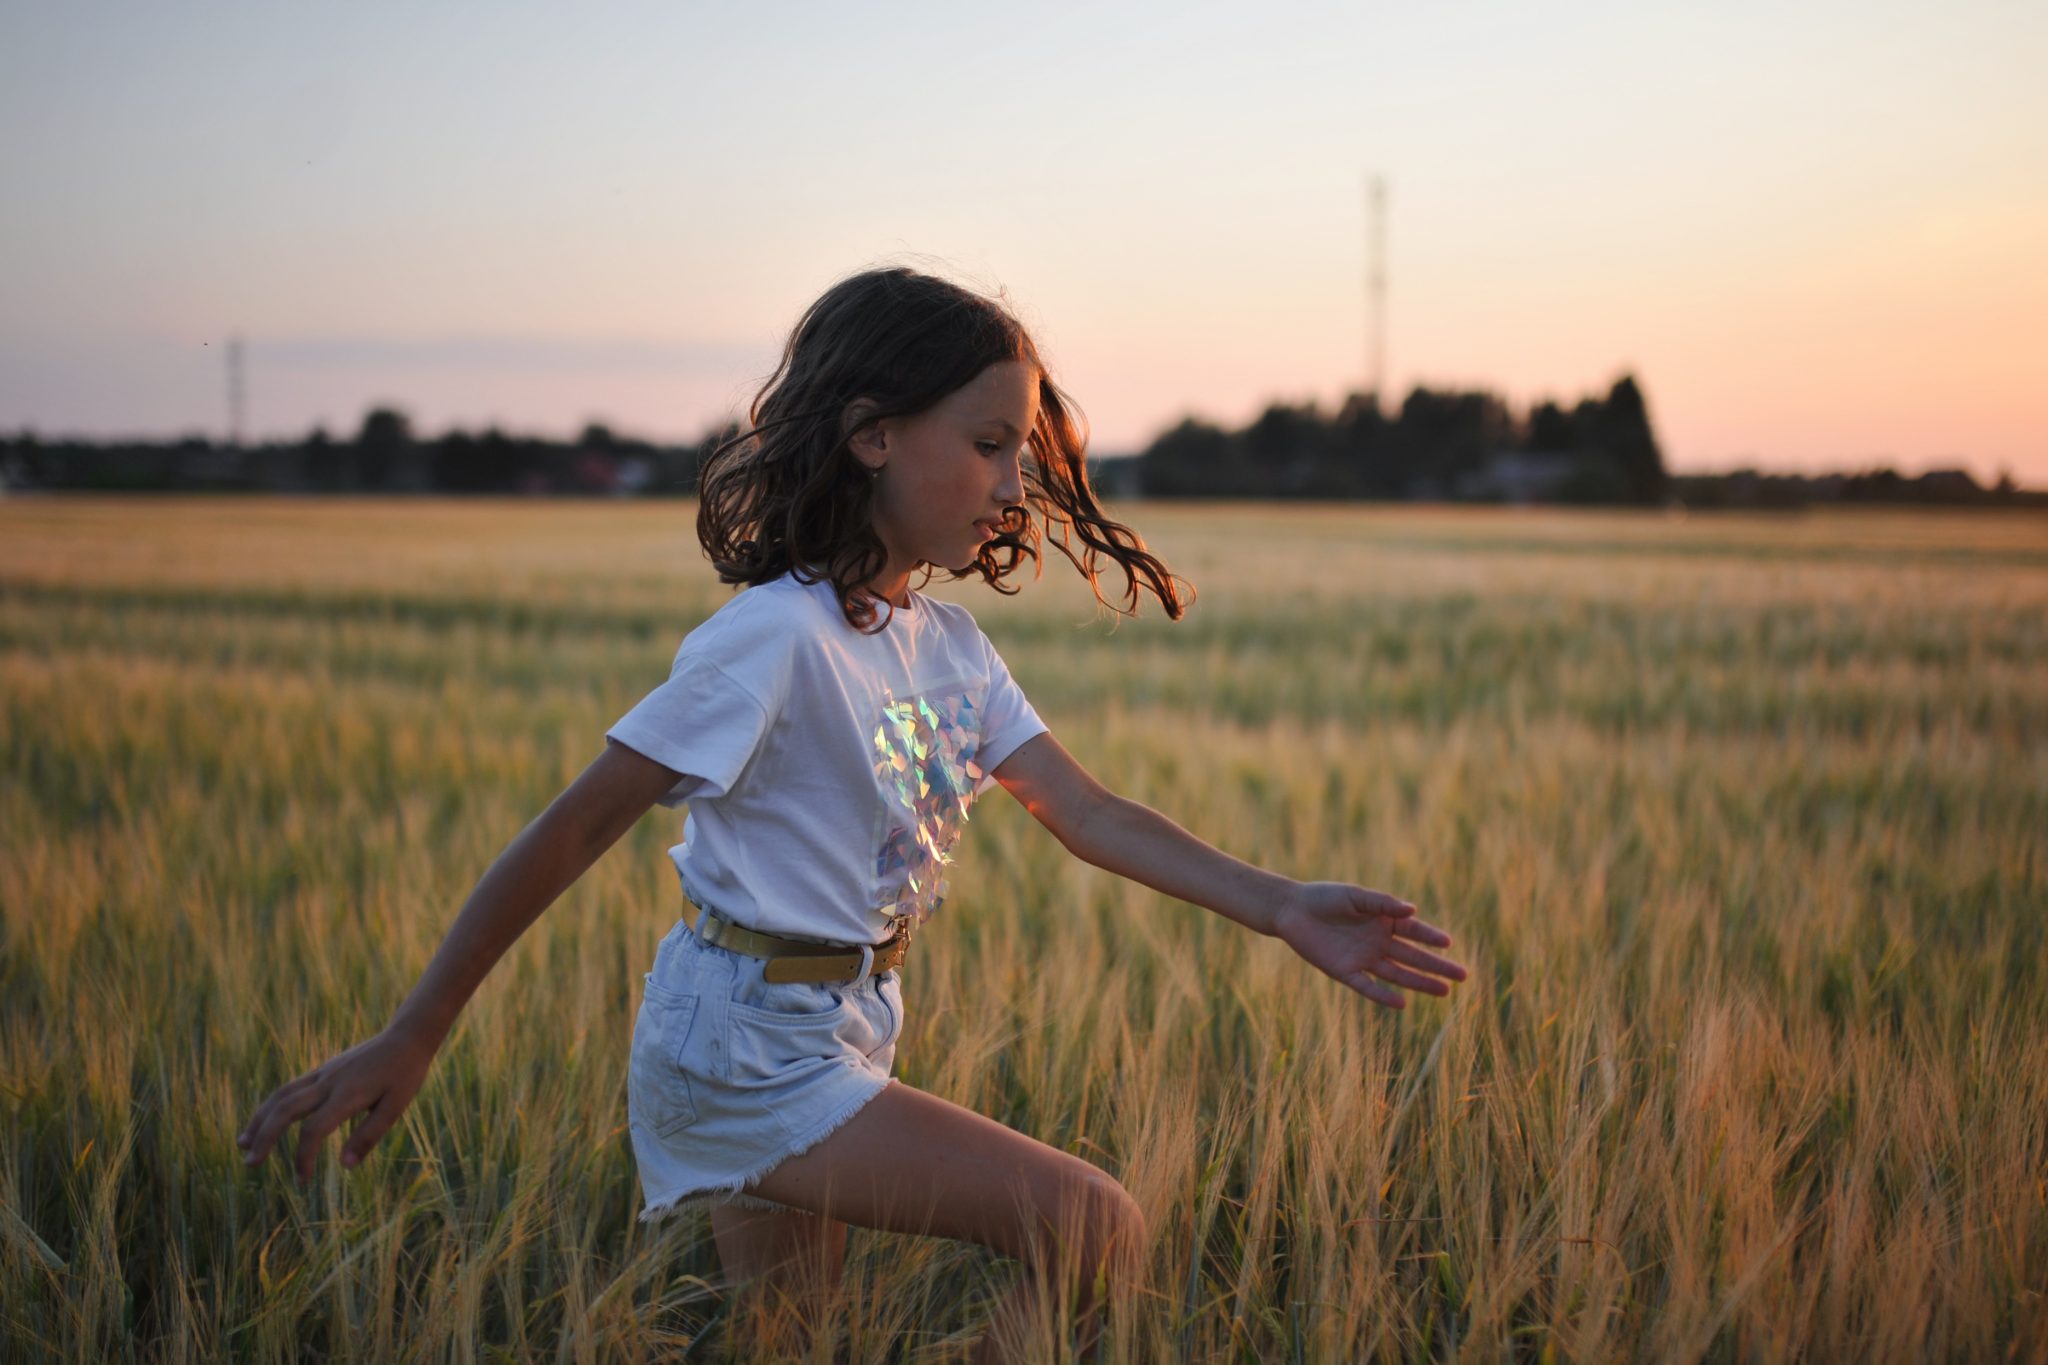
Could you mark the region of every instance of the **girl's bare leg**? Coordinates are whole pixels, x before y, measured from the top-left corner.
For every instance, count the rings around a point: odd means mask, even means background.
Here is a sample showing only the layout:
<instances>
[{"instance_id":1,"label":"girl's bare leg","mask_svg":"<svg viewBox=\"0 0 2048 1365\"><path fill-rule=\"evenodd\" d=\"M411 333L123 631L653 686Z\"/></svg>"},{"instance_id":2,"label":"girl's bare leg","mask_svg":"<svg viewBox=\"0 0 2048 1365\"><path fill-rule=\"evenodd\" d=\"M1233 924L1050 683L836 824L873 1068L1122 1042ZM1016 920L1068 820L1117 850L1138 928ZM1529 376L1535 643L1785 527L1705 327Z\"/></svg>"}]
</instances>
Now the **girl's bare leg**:
<instances>
[{"instance_id":1,"label":"girl's bare leg","mask_svg":"<svg viewBox=\"0 0 2048 1365\"><path fill-rule=\"evenodd\" d=\"M847 1225L839 1220L799 1209L772 1211L713 1205L709 1214L722 1272L735 1286L734 1320L741 1334L763 1349L787 1347L792 1354L801 1353L815 1329L824 1321L829 1302L840 1286L844 1266Z\"/></svg>"},{"instance_id":2,"label":"girl's bare leg","mask_svg":"<svg viewBox=\"0 0 2048 1365\"><path fill-rule=\"evenodd\" d=\"M1101 1320L1094 1282L1100 1272L1113 1294L1135 1284L1142 1269L1147 1233L1142 1212L1120 1182L1091 1164L927 1092L894 1080L852 1119L808 1151L783 1162L751 1188L752 1193L841 1223L969 1241L1026 1262L1025 1275L996 1306L978 1361L1017 1360L1043 1321L1064 1302L1085 1348L1100 1332Z\"/></svg>"}]
</instances>

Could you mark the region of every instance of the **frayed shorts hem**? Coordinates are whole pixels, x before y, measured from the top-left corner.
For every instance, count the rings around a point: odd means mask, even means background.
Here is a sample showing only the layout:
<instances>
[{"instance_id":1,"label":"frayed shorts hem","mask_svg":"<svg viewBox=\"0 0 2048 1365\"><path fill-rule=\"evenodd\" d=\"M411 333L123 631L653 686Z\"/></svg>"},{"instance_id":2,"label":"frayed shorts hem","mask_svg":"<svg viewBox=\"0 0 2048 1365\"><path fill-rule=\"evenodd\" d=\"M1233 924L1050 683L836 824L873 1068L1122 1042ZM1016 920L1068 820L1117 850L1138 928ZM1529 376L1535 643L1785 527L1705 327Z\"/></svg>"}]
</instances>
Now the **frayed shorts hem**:
<instances>
[{"instance_id":1,"label":"frayed shorts hem","mask_svg":"<svg viewBox=\"0 0 2048 1365\"><path fill-rule=\"evenodd\" d=\"M727 1206L775 1212L789 1211L791 1206L747 1193L743 1187L753 1184L788 1159L807 1151L842 1126L884 1090L893 1078L881 1077L877 1083L827 1116L772 1157L741 1174L655 1200L650 1199L638 1216L638 1222L653 1223L690 1206Z\"/></svg>"}]
</instances>

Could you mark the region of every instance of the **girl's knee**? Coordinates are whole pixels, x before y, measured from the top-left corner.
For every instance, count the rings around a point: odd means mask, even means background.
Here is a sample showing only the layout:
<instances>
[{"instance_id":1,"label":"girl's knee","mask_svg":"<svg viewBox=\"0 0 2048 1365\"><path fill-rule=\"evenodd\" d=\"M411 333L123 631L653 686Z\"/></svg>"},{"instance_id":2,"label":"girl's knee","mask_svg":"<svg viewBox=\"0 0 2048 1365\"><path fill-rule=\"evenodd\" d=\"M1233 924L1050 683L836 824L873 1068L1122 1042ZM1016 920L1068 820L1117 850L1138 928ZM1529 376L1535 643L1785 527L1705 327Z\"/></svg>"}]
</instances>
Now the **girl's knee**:
<instances>
[{"instance_id":1,"label":"girl's knee","mask_svg":"<svg viewBox=\"0 0 2048 1365\"><path fill-rule=\"evenodd\" d=\"M1116 1265L1120 1274L1131 1274L1142 1261L1149 1235L1147 1224L1142 1208L1123 1185L1105 1176L1113 1188L1113 1194L1108 1198L1104 1219L1104 1250Z\"/></svg>"},{"instance_id":2,"label":"girl's knee","mask_svg":"<svg viewBox=\"0 0 2048 1365\"><path fill-rule=\"evenodd\" d=\"M1045 1216L1054 1237L1049 1245L1041 1242L1037 1252L1040 1261L1066 1253L1089 1269L1109 1263L1115 1276L1129 1275L1141 1259L1148 1237L1145 1214L1129 1191L1111 1175L1093 1167L1064 1186L1062 1199Z\"/></svg>"}]
</instances>

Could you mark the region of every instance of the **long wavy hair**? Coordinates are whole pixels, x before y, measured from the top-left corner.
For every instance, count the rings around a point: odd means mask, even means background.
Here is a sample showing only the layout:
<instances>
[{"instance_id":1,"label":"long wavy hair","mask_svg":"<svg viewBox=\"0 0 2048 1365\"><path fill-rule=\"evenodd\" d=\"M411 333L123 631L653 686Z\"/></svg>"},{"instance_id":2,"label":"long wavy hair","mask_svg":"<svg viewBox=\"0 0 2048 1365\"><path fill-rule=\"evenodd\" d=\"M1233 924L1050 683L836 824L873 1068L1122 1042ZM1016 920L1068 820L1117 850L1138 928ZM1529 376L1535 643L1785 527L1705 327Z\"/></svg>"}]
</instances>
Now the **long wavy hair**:
<instances>
[{"instance_id":1,"label":"long wavy hair","mask_svg":"<svg viewBox=\"0 0 2048 1365\"><path fill-rule=\"evenodd\" d=\"M923 412L997 362L1024 361L1039 374L1040 414L1027 440L1033 459L1024 466L1024 503L1005 510L1001 530L964 570L924 564L924 585L940 570L952 581L977 573L1000 593L1019 590L1004 582L1027 556L1042 577L1041 545L1049 541L1088 581L1099 603L1136 617L1141 583L1176 621L1193 599L1193 586L1169 572L1131 528L1106 518L1086 477L1086 438L1077 405L1050 378L1027 331L1001 303L938 277L901 266L860 272L832 286L802 315L786 341L779 364L749 406L750 427L720 444L706 457L699 475L698 537L724 584L760 584L792 571L802 583L829 577L851 626L878 633L876 598L863 586L886 566L886 550L872 526L873 482L849 449L849 437L876 421ZM1123 608L1104 598L1099 573L1105 558L1124 571ZM843 429L848 406L860 397L878 405L860 424Z\"/></svg>"}]
</instances>

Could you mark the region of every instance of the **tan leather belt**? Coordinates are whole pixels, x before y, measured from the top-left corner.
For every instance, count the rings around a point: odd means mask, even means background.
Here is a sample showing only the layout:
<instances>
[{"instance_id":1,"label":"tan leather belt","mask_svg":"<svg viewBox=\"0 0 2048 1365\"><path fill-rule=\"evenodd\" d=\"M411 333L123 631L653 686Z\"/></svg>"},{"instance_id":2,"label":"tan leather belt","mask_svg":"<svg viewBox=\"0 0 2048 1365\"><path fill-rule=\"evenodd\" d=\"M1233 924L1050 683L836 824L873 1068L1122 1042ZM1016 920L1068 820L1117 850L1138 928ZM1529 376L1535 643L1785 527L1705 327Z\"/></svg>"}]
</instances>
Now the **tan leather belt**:
<instances>
[{"instance_id":1,"label":"tan leather belt","mask_svg":"<svg viewBox=\"0 0 2048 1365\"><path fill-rule=\"evenodd\" d=\"M911 925L906 920L889 939L878 945L838 946L786 938L752 930L700 906L686 897L683 918L703 942L767 959L762 978L772 982L852 982L862 976L864 960L871 977L900 966L908 951Z\"/></svg>"}]
</instances>

